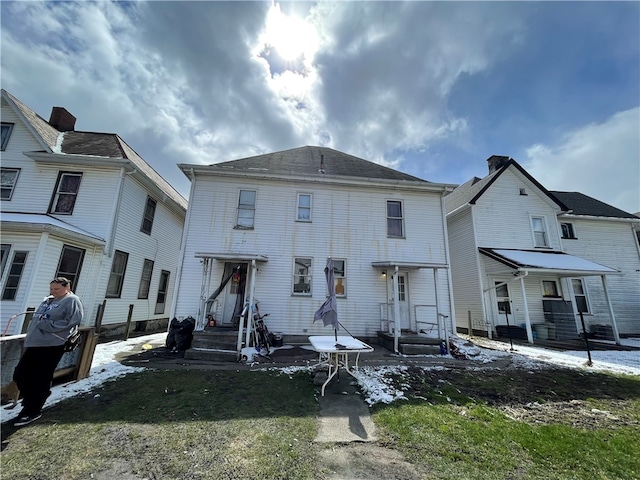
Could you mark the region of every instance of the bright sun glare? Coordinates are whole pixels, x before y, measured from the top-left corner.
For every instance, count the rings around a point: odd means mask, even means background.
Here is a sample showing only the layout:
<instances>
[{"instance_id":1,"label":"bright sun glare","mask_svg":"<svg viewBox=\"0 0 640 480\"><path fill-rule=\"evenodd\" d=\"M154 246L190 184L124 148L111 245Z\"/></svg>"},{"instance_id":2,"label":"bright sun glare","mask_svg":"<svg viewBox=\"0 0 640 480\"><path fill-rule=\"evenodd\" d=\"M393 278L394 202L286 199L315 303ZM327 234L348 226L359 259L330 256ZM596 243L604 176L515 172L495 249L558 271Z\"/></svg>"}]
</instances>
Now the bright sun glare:
<instances>
[{"instance_id":1,"label":"bright sun glare","mask_svg":"<svg viewBox=\"0 0 640 480\"><path fill-rule=\"evenodd\" d=\"M281 12L279 4L274 3L269 11L266 21L266 29L264 39L265 43L275 49L284 60L293 61L303 54L307 56L313 53L317 47L317 38L313 27L300 18L286 15Z\"/></svg>"}]
</instances>

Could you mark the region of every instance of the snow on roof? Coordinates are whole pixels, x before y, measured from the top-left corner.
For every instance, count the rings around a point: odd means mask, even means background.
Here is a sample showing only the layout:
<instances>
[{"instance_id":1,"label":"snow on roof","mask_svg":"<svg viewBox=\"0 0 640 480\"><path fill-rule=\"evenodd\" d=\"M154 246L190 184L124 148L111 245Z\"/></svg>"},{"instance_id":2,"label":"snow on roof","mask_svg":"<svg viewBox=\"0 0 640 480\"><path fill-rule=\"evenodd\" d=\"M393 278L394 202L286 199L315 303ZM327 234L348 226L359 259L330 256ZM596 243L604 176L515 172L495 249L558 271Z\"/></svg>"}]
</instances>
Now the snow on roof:
<instances>
[{"instance_id":1,"label":"snow on roof","mask_svg":"<svg viewBox=\"0 0 640 480\"><path fill-rule=\"evenodd\" d=\"M483 249L496 254L515 263L520 268L531 268L561 270L610 273L619 273L615 269L596 263L586 259L561 252L538 252L522 250L496 249Z\"/></svg>"}]
</instances>

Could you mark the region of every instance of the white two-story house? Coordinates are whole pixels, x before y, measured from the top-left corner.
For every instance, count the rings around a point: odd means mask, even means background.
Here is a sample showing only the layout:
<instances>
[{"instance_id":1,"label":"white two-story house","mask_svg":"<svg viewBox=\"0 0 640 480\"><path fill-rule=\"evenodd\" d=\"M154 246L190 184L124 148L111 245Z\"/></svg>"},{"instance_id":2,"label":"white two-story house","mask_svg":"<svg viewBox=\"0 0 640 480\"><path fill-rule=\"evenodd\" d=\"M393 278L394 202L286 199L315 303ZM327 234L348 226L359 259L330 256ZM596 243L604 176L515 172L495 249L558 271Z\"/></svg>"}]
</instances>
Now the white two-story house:
<instances>
[{"instance_id":1,"label":"white two-story house","mask_svg":"<svg viewBox=\"0 0 640 480\"><path fill-rule=\"evenodd\" d=\"M443 196L448 186L432 183L329 148L307 146L284 151L209 165L178 165L192 183L183 243L182 266L177 286L175 313L178 317L190 315L197 319L197 328L203 328L206 316L214 316L218 326L236 327L244 307L258 303L261 313L269 313L268 327L289 336L328 335L332 332L320 322L313 323L314 313L326 299L328 292L324 271L328 256L334 261L339 323L349 334L374 339L380 329L420 331L424 325L437 323L438 317L450 320L453 316Z\"/></svg>"},{"instance_id":2,"label":"white two-story house","mask_svg":"<svg viewBox=\"0 0 640 480\"><path fill-rule=\"evenodd\" d=\"M616 289L625 279L620 261L614 261L611 255L594 255L595 245L589 254L585 249L569 247L570 240L563 238L563 218L570 214L570 208L527 173L515 160L500 155L488 158L489 174L482 179L474 178L457 188L445 197L454 295L458 331L484 335L520 337L534 343L534 336L539 340L563 340L578 339L584 330L590 331L591 325L600 324L609 326L612 338L620 342L616 320L625 309L616 304L618 295L612 295L612 286ZM616 248L620 243L616 234L603 232L600 237L608 239L600 248ZM627 225L627 236L631 238L631 228Z\"/></svg>"},{"instance_id":3,"label":"white two-story house","mask_svg":"<svg viewBox=\"0 0 640 480\"><path fill-rule=\"evenodd\" d=\"M116 134L75 131L75 118L63 108L54 107L49 121L45 120L16 98L2 89L1 214L1 266L0 289L1 329L4 335L19 334L25 330L25 316L18 316L8 325L8 318L37 306L49 292L49 283L54 277L63 276L72 280L72 290L82 298L86 313L85 325L94 326L100 305L102 324L105 329L126 323L129 318L133 325L144 326L149 320L160 324L168 319L177 269L187 201L129 146Z\"/></svg>"}]
</instances>

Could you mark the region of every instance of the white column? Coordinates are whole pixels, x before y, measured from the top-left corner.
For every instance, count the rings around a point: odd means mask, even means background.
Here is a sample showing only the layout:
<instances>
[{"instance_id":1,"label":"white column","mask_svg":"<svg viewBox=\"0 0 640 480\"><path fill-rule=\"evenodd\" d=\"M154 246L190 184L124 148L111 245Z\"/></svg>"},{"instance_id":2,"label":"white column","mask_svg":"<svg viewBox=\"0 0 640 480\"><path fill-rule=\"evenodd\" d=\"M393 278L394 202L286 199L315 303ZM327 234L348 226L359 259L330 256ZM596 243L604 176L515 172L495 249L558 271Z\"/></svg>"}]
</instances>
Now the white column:
<instances>
[{"instance_id":1,"label":"white column","mask_svg":"<svg viewBox=\"0 0 640 480\"><path fill-rule=\"evenodd\" d=\"M393 281L394 301L394 352L399 353L398 345L399 341L400 331L400 308L399 303L398 280L399 268L396 264L394 271Z\"/></svg>"},{"instance_id":2,"label":"white column","mask_svg":"<svg viewBox=\"0 0 640 480\"><path fill-rule=\"evenodd\" d=\"M615 316L608 291L607 281L605 275L601 275L601 279L604 291L605 296L607 303L612 324L612 329L615 341L617 345L621 344Z\"/></svg>"},{"instance_id":3,"label":"white column","mask_svg":"<svg viewBox=\"0 0 640 480\"><path fill-rule=\"evenodd\" d=\"M533 344L533 335L530 317L528 307L526 292L524 282L524 276L521 276L520 279L521 289L524 307L525 321L526 330L527 334L527 338L529 343Z\"/></svg>"}]
</instances>

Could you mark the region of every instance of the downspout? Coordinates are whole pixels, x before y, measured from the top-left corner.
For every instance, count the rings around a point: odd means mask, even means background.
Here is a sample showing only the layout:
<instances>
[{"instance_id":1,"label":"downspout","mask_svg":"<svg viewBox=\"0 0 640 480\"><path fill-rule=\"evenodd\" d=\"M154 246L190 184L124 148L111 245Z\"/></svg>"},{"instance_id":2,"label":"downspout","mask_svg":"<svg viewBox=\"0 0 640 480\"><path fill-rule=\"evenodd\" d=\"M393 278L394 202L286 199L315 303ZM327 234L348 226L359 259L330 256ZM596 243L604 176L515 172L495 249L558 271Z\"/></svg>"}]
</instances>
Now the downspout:
<instances>
[{"instance_id":1,"label":"downspout","mask_svg":"<svg viewBox=\"0 0 640 480\"><path fill-rule=\"evenodd\" d=\"M394 269L393 285L394 295L394 351L396 354L399 353L399 348L400 324L400 309L399 304L398 281L399 268L397 264Z\"/></svg>"},{"instance_id":2,"label":"downspout","mask_svg":"<svg viewBox=\"0 0 640 480\"><path fill-rule=\"evenodd\" d=\"M533 344L533 335L531 322L528 307L526 292L524 282L524 278L529 274L528 270L523 270L523 275L519 275L520 283L524 306L525 322L528 342Z\"/></svg>"},{"instance_id":3,"label":"downspout","mask_svg":"<svg viewBox=\"0 0 640 480\"><path fill-rule=\"evenodd\" d=\"M451 271L451 267L450 254L448 242L448 230L445 200L444 199L447 191L446 188L441 197L441 208L443 220L443 228L445 251L445 261L449 268L447 268L447 276L449 299L450 307L449 318L451 329L451 333L455 334L457 331L457 322L455 314L455 309ZM446 330L446 322L445 320L445 332ZM447 342L447 349L448 347L448 340Z\"/></svg>"},{"instance_id":4,"label":"downspout","mask_svg":"<svg viewBox=\"0 0 640 480\"><path fill-rule=\"evenodd\" d=\"M607 281L605 275L601 275L601 279L603 286L605 296L608 307L609 312L612 323L612 329L615 341L617 345L621 345L621 343L616 321L615 316L610 298L608 291Z\"/></svg>"},{"instance_id":5,"label":"downspout","mask_svg":"<svg viewBox=\"0 0 640 480\"><path fill-rule=\"evenodd\" d=\"M120 180L116 197L116 201L112 213L112 217L110 223L111 229L109 235L108 245L105 245L105 253L108 257L112 257L114 249L115 239L117 228L116 220L119 218L119 212L121 207L122 199L122 194L125 178L127 173L124 168L121 168Z\"/></svg>"},{"instance_id":6,"label":"downspout","mask_svg":"<svg viewBox=\"0 0 640 480\"><path fill-rule=\"evenodd\" d=\"M176 272L176 279L174 285L174 294L172 299L171 312L170 318L174 318L177 307L177 302L180 295L180 288L182 283L181 279L184 263L186 252L186 242L187 232L192 210L190 201L188 204L182 231L182 236L180 249ZM195 177L192 167L191 172L191 183L189 199L192 199L195 185Z\"/></svg>"}]
</instances>

